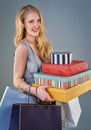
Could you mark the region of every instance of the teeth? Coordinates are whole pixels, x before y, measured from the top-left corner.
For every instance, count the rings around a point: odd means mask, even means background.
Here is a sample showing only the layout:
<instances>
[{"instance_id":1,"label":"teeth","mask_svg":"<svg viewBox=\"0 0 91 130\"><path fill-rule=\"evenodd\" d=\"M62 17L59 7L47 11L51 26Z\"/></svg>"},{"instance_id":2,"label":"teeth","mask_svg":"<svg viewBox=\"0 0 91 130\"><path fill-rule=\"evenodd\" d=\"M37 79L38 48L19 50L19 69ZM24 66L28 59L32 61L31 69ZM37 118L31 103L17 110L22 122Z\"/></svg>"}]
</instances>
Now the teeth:
<instances>
[{"instance_id":1,"label":"teeth","mask_svg":"<svg viewBox=\"0 0 91 130\"><path fill-rule=\"evenodd\" d=\"M32 31L37 32L39 30L34 30Z\"/></svg>"}]
</instances>

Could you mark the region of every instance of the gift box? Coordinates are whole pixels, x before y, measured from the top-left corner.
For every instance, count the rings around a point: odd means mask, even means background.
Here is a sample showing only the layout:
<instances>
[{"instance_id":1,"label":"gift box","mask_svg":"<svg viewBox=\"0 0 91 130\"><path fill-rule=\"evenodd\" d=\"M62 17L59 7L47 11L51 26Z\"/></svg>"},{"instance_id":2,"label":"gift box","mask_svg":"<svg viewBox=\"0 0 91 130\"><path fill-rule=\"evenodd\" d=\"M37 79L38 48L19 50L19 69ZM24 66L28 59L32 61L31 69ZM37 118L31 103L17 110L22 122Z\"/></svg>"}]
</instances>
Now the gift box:
<instances>
[{"instance_id":1,"label":"gift box","mask_svg":"<svg viewBox=\"0 0 91 130\"><path fill-rule=\"evenodd\" d=\"M72 52L67 51L65 52L52 52L50 55L50 60L51 64L70 64L72 61Z\"/></svg>"},{"instance_id":2,"label":"gift box","mask_svg":"<svg viewBox=\"0 0 91 130\"><path fill-rule=\"evenodd\" d=\"M86 61L74 60L73 60L71 64L63 64L65 65L61 64L52 64L49 62L43 63L42 66L42 72L46 74L60 75L63 76L71 76L82 72L88 70L88 63Z\"/></svg>"},{"instance_id":3,"label":"gift box","mask_svg":"<svg viewBox=\"0 0 91 130\"><path fill-rule=\"evenodd\" d=\"M54 100L63 102L67 102L75 98L76 97L77 97L89 91L90 89L91 91L91 80L87 80L89 81L86 81L80 84L69 89L64 90L64 89L55 88L51 87L53 88L48 88L47 90L49 94ZM32 86L37 87L41 86L38 84L33 84Z\"/></svg>"},{"instance_id":4,"label":"gift box","mask_svg":"<svg viewBox=\"0 0 91 130\"><path fill-rule=\"evenodd\" d=\"M41 73L34 74L35 84L44 85L49 85L55 88L66 89L70 88L79 84L86 81L91 79L91 70L87 70L87 71L80 73L79 74L67 77L65 76L60 76L47 74Z\"/></svg>"}]
</instances>

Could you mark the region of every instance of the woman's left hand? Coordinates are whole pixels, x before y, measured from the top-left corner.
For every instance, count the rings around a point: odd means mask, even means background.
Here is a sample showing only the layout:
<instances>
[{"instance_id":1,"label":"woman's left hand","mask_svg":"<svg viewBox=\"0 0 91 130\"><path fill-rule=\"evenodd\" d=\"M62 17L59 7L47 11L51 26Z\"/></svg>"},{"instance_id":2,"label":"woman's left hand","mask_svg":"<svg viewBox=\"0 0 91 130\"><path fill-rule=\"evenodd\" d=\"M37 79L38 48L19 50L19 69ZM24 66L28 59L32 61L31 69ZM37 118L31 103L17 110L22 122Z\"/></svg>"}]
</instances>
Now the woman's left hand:
<instances>
[{"instance_id":1,"label":"woman's left hand","mask_svg":"<svg viewBox=\"0 0 91 130\"><path fill-rule=\"evenodd\" d=\"M40 100L45 101L54 101L56 100L52 99L48 92L45 90L48 88L50 88L50 86L46 85L42 86L41 86L37 88L37 95L36 95Z\"/></svg>"}]
</instances>

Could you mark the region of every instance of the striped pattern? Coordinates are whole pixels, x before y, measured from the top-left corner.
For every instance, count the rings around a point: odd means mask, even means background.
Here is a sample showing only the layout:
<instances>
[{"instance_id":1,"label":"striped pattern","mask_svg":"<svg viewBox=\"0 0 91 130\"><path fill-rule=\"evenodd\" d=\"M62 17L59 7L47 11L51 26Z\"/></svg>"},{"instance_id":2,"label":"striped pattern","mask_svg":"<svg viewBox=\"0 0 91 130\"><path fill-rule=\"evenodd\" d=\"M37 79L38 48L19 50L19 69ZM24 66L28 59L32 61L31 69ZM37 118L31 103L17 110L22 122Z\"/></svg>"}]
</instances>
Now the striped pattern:
<instances>
[{"instance_id":1,"label":"striped pattern","mask_svg":"<svg viewBox=\"0 0 91 130\"><path fill-rule=\"evenodd\" d=\"M89 69L88 71L81 73L75 76L71 76L66 78L67 77L63 77L59 76L60 77L51 75L45 75L42 73L40 74L38 73L34 75L35 80L35 84L44 85L49 85L55 88L66 89L70 88L86 81L91 79L91 72Z\"/></svg>"},{"instance_id":2,"label":"striped pattern","mask_svg":"<svg viewBox=\"0 0 91 130\"><path fill-rule=\"evenodd\" d=\"M72 52L54 52L50 54L50 60L51 64L68 64L72 63Z\"/></svg>"}]
</instances>

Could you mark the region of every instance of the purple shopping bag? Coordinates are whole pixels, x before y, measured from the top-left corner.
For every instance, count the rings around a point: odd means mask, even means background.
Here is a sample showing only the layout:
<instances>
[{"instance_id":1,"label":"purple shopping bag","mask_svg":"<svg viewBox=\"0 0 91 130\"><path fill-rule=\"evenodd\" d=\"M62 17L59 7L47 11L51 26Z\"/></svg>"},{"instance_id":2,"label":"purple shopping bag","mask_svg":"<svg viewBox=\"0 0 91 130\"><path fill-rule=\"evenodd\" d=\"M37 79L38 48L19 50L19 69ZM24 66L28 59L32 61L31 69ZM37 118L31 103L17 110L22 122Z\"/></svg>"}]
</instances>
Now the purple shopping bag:
<instances>
[{"instance_id":1,"label":"purple shopping bag","mask_svg":"<svg viewBox=\"0 0 91 130\"><path fill-rule=\"evenodd\" d=\"M10 121L9 130L62 130L61 118L60 114L61 116L61 108L60 106L52 105L40 105L36 104L38 105L32 104L13 104L11 115Z\"/></svg>"}]
</instances>

